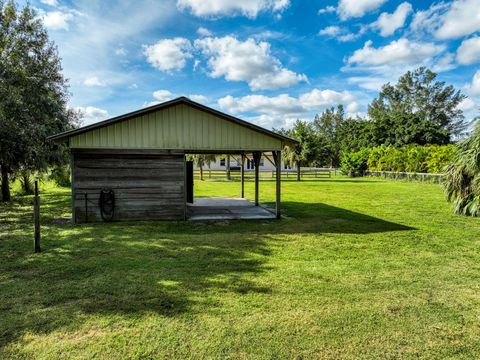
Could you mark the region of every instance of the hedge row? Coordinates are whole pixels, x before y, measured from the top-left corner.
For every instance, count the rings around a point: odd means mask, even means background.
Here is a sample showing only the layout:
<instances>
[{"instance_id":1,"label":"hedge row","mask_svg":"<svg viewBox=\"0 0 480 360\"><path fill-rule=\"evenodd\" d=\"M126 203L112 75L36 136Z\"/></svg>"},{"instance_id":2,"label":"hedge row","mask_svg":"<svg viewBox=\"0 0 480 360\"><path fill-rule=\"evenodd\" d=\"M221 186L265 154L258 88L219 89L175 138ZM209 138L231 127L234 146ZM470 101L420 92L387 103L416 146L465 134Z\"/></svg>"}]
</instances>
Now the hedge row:
<instances>
[{"instance_id":1,"label":"hedge row","mask_svg":"<svg viewBox=\"0 0 480 360\"><path fill-rule=\"evenodd\" d=\"M438 174L443 172L444 167L451 162L456 151L456 145L447 145L443 146L437 145L428 145L424 146L412 145L398 148L390 146L382 146L344 154L341 161L341 169L344 174L354 177L363 175L366 170L375 171L413 172L430 173Z\"/></svg>"}]
</instances>

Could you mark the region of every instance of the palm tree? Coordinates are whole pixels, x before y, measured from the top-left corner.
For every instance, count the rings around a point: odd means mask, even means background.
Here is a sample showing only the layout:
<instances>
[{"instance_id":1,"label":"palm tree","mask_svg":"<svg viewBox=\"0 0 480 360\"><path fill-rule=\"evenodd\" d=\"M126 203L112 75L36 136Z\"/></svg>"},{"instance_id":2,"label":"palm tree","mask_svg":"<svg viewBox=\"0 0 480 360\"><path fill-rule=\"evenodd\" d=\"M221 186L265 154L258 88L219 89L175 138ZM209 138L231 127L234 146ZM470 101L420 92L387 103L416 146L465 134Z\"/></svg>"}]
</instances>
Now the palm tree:
<instances>
[{"instance_id":1,"label":"palm tree","mask_svg":"<svg viewBox=\"0 0 480 360\"><path fill-rule=\"evenodd\" d=\"M446 178L444 183L444 187L448 200L453 202L454 212L460 214L472 216L480 216L480 121L477 119L477 123L471 135L459 144L459 148L452 164L448 165L446 169Z\"/></svg>"},{"instance_id":2,"label":"palm tree","mask_svg":"<svg viewBox=\"0 0 480 360\"><path fill-rule=\"evenodd\" d=\"M207 154L197 154L193 156L193 160L195 163L198 168L199 166L200 172L200 180L202 181L204 180L203 175L203 166L206 165L210 166L211 162L213 162L217 159L215 155Z\"/></svg>"}]
</instances>

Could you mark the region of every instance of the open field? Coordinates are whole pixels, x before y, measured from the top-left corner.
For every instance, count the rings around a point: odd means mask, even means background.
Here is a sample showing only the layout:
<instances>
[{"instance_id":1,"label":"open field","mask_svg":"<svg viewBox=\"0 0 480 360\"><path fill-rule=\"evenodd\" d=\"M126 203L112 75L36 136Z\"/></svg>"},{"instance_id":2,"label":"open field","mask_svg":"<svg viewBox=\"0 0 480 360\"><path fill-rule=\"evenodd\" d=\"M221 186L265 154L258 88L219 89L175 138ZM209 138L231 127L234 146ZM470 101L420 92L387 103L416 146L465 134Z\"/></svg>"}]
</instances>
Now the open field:
<instances>
[{"instance_id":1,"label":"open field","mask_svg":"<svg viewBox=\"0 0 480 360\"><path fill-rule=\"evenodd\" d=\"M0 204L0 358L235 358L480 358L480 219L453 215L438 185L369 178L353 179L335 177L330 179L283 183L284 213L289 217L280 221L248 221L205 223L185 222L152 222L73 225L54 220L70 212L69 189L42 188L42 254L33 254L31 197L20 198L12 205ZM204 182L196 181L196 196L239 196L239 182ZM263 202L274 202L274 181L262 181L260 196ZM247 197L253 198L253 183L247 182Z\"/></svg>"}]
</instances>

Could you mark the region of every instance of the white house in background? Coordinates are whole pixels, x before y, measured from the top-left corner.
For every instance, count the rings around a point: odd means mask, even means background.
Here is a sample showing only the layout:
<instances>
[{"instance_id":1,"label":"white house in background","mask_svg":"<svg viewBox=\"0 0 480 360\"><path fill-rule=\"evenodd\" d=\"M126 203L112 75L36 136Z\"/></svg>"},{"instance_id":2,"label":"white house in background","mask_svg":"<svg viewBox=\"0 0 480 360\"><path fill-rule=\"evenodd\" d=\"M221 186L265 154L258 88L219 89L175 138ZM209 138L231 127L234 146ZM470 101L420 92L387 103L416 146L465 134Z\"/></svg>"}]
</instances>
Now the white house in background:
<instances>
[{"instance_id":1,"label":"white house in background","mask_svg":"<svg viewBox=\"0 0 480 360\"><path fill-rule=\"evenodd\" d=\"M203 168L205 170L226 170L226 165L227 159L226 155L216 156L216 160L211 162L210 165L204 165ZM230 155L230 169L234 171L236 170L240 170L241 164L241 155ZM270 171L275 170L274 165L263 155L260 160L259 170ZM253 159L246 156L244 164L244 168L246 171L250 170L254 170L254 163ZM290 167L282 162L282 169L297 169L294 167ZM273 161L272 157L269 159Z\"/></svg>"}]
</instances>

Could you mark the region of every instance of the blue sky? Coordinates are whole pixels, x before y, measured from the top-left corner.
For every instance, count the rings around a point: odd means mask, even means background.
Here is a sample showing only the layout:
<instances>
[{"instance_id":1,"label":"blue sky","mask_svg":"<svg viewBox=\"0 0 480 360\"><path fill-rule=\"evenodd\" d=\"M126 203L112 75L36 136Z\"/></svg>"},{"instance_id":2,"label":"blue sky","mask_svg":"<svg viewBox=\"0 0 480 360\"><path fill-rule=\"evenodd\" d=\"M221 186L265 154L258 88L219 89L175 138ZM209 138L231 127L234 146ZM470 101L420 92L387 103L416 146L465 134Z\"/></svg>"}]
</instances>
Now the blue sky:
<instances>
[{"instance_id":1,"label":"blue sky","mask_svg":"<svg viewBox=\"0 0 480 360\"><path fill-rule=\"evenodd\" d=\"M83 111L84 125L182 95L269 128L291 125L295 119L312 120L313 116L328 107L342 102L350 115L365 115L368 103L377 95L382 83L393 82L406 71L425 65L437 72L440 79L455 86L470 97L460 105L469 120L480 112L480 0L430 1L358 0L170 0L102 1L80 0L35 0L30 3L38 10L62 58L65 75L70 81L72 95L70 105Z\"/></svg>"}]
</instances>

